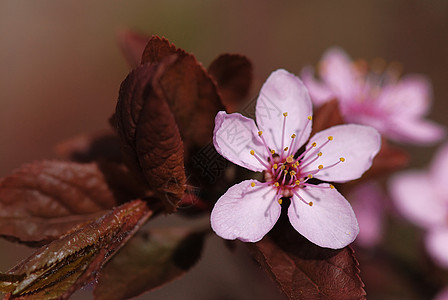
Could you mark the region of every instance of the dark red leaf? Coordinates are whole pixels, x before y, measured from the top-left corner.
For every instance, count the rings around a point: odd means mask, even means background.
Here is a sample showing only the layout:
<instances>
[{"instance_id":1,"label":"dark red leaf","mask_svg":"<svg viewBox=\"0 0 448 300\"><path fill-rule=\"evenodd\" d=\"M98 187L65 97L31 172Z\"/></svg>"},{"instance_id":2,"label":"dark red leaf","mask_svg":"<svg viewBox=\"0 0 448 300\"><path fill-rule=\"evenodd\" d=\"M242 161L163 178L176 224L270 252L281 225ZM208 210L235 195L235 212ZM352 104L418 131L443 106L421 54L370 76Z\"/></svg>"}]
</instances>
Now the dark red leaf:
<instances>
[{"instance_id":1,"label":"dark red leaf","mask_svg":"<svg viewBox=\"0 0 448 300\"><path fill-rule=\"evenodd\" d=\"M183 50L177 48L166 39L157 37L153 37L148 44L143 55L142 63L156 64L171 56L177 57L166 69L161 76L159 82L161 90L162 90L175 118L178 127L185 146L185 158L187 166L192 156L211 142L213 137L214 119L218 111L224 110L217 92L217 88L213 81L206 71L193 55L187 53Z\"/></svg>"},{"instance_id":2,"label":"dark red leaf","mask_svg":"<svg viewBox=\"0 0 448 300\"><path fill-rule=\"evenodd\" d=\"M231 113L236 112L241 104L247 97L250 91L253 77L252 70L252 64L245 56L234 54L223 54L214 60L210 65L208 69L209 74L214 78L218 86L222 102L226 108L227 113Z\"/></svg>"},{"instance_id":3,"label":"dark red leaf","mask_svg":"<svg viewBox=\"0 0 448 300\"><path fill-rule=\"evenodd\" d=\"M9 292L5 299L66 299L78 289L96 278L97 273L102 266L122 247L153 213L144 202L138 200L124 204L105 214L96 220L79 226L59 239L39 249L28 258L10 270L8 274L25 277L21 280L9 280L1 283L0 290Z\"/></svg>"},{"instance_id":4,"label":"dark red leaf","mask_svg":"<svg viewBox=\"0 0 448 300\"><path fill-rule=\"evenodd\" d=\"M150 38L149 36L130 30L123 30L117 33L117 37L118 43L126 60L132 69L136 67L140 64L143 52Z\"/></svg>"},{"instance_id":5,"label":"dark red leaf","mask_svg":"<svg viewBox=\"0 0 448 300\"><path fill-rule=\"evenodd\" d=\"M164 88L160 85L161 77L165 73L166 66L171 62L167 62L155 65L146 64L134 69L122 83L116 110L115 120L122 143L122 148L125 154L125 159L131 169L145 179L149 187L155 191L157 197L161 199L165 205L167 213L174 211L185 190L185 178L183 154L183 144L173 115L168 105Z\"/></svg>"},{"instance_id":6,"label":"dark red leaf","mask_svg":"<svg viewBox=\"0 0 448 300\"><path fill-rule=\"evenodd\" d=\"M94 163L84 164L56 161L44 161L26 165L16 171L11 175L0 180L0 235L4 237L11 237L20 241L30 243L38 243L47 242L58 237L75 225L97 217L101 213L117 205L116 199L98 165Z\"/></svg>"},{"instance_id":7,"label":"dark red leaf","mask_svg":"<svg viewBox=\"0 0 448 300\"><path fill-rule=\"evenodd\" d=\"M365 299L364 285L359 276L358 264L353 251L349 246L339 250L322 248L313 244L304 238L292 228L284 214L269 235L265 236L260 242L247 244L255 258L290 299Z\"/></svg>"},{"instance_id":8,"label":"dark red leaf","mask_svg":"<svg viewBox=\"0 0 448 300\"><path fill-rule=\"evenodd\" d=\"M62 142L56 145L55 149L57 154L72 161L83 162L89 162L100 159L106 159L112 161L121 161L120 140L116 133L110 130L88 135L78 135Z\"/></svg>"},{"instance_id":9,"label":"dark red leaf","mask_svg":"<svg viewBox=\"0 0 448 300\"><path fill-rule=\"evenodd\" d=\"M126 299L137 296L145 292L152 290L165 284L181 276L196 263L201 254L205 232L184 228L160 228L158 229L152 229L140 230L120 251L116 256L106 264L99 274L97 284L94 291L95 299L100 300Z\"/></svg>"},{"instance_id":10,"label":"dark red leaf","mask_svg":"<svg viewBox=\"0 0 448 300\"><path fill-rule=\"evenodd\" d=\"M185 51L179 48L176 48L176 46L168 41L167 39L163 37L161 38L157 36L152 36L145 48L142 55L141 60L141 64L151 63L152 64L159 63L168 56L175 55L180 57L188 54Z\"/></svg>"}]
</instances>

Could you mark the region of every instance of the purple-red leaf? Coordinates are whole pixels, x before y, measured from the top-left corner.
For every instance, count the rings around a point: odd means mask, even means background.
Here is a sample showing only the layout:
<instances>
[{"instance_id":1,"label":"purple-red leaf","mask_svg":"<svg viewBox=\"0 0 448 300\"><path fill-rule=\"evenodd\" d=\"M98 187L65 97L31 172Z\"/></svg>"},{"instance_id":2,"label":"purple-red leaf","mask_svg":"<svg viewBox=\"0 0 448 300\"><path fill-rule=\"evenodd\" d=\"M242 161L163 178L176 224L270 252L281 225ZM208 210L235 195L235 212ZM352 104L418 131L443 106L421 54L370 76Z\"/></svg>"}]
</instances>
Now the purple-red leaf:
<instances>
[{"instance_id":1,"label":"purple-red leaf","mask_svg":"<svg viewBox=\"0 0 448 300\"><path fill-rule=\"evenodd\" d=\"M120 140L116 133L110 130L102 131L94 134L86 135L79 135L63 141L56 145L55 150L57 154L72 161L83 162L89 162L100 159L105 159L109 161L121 161Z\"/></svg>"},{"instance_id":2,"label":"purple-red leaf","mask_svg":"<svg viewBox=\"0 0 448 300\"><path fill-rule=\"evenodd\" d=\"M152 229L140 230L104 267L100 272L98 278L98 283L95 288L94 293L96 300L103 300L125 299L137 296L145 292L150 291L167 283L181 276L191 267L196 263L201 253L205 232L184 228L158 228Z\"/></svg>"},{"instance_id":3,"label":"purple-red leaf","mask_svg":"<svg viewBox=\"0 0 448 300\"><path fill-rule=\"evenodd\" d=\"M122 143L121 144L125 155L125 159L131 169L145 179L148 185L164 203L168 213L174 211L185 190L185 178L183 154L183 144L173 115L167 103L165 92L160 83L161 77L165 72L166 66L169 62L162 64L152 65L146 64L139 67L129 74L122 84L116 109L115 120Z\"/></svg>"},{"instance_id":4,"label":"purple-red leaf","mask_svg":"<svg viewBox=\"0 0 448 300\"><path fill-rule=\"evenodd\" d=\"M126 60L131 67L134 68L140 65L141 60L143 51L147 44L150 39L150 37L146 35L130 30L123 30L117 33L117 37L118 43Z\"/></svg>"},{"instance_id":5,"label":"purple-red leaf","mask_svg":"<svg viewBox=\"0 0 448 300\"><path fill-rule=\"evenodd\" d=\"M95 279L98 271L129 239L153 213L144 202L138 200L121 205L96 220L79 226L59 239L39 249L27 259L22 262L9 271L8 274L18 276L17 279L9 279L0 283L0 290L8 293L5 299L66 299L76 290Z\"/></svg>"},{"instance_id":6,"label":"purple-red leaf","mask_svg":"<svg viewBox=\"0 0 448 300\"><path fill-rule=\"evenodd\" d=\"M236 112L241 104L247 97L250 91L253 77L252 70L252 65L246 56L234 54L223 54L214 60L210 65L208 69L209 74L214 78L218 86L222 102L226 108L227 113L231 113Z\"/></svg>"},{"instance_id":7,"label":"purple-red leaf","mask_svg":"<svg viewBox=\"0 0 448 300\"><path fill-rule=\"evenodd\" d=\"M0 180L0 236L12 238L24 242L37 244L55 239L75 225L96 217L104 211L118 204L116 199L98 165L94 163L84 164L56 161L44 161L26 165L16 171L11 175Z\"/></svg>"},{"instance_id":8,"label":"purple-red leaf","mask_svg":"<svg viewBox=\"0 0 448 300\"><path fill-rule=\"evenodd\" d=\"M271 232L260 241L254 244L247 244L253 256L268 273L286 295L291 299L365 299L364 285L359 276L358 264L353 251L349 246L339 250L322 248L313 244L304 238L292 228L287 219L283 215Z\"/></svg>"},{"instance_id":9,"label":"purple-red leaf","mask_svg":"<svg viewBox=\"0 0 448 300\"><path fill-rule=\"evenodd\" d=\"M160 87L164 94L174 116L185 146L185 158L187 165L192 157L201 149L205 147L213 140L214 119L218 111L224 110L217 92L217 88L210 76L200 63L196 59L193 55L187 53L183 50L177 48L166 39L153 36L146 48L143 55L142 62L154 64L159 63L171 56L177 58L166 69L161 76L159 82Z\"/></svg>"}]
</instances>

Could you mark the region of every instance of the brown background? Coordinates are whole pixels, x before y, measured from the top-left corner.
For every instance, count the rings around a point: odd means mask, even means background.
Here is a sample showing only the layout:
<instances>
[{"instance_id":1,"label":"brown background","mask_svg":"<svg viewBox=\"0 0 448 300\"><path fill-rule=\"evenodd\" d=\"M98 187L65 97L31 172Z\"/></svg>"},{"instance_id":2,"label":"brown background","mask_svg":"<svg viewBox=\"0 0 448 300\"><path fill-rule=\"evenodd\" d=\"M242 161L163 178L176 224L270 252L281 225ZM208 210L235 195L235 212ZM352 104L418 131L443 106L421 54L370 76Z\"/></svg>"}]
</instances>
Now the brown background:
<instances>
[{"instance_id":1,"label":"brown background","mask_svg":"<svg viewBox=\"0 0 448 300\"><path fill-rule=\"evenodd\" d=\"M4 176L23 163L46 158L55 158L53 151L55 143L76 134L93 132L108 126L107 119L113 112L120 83L129 70L116 44L116 33L118 29L129 28L165 36L176 45L194 53L206 66L220 53L229 52L246 54L253 61L257 80L260 84L272 70L282 67L298 74L305 64L316 64L327 47L340 45L354 58L365 58L369 60L379 57L403 63L405 73L415 72L426 74L432 80L434 87L434 106L430 118L448 126L448 1L441 0L353 1L242 1L235 0L179 1L86 1L0 1L0 176ZM183 284L162 288L168 293L160 297L171 298L178 294L169 294L169 290L183 289L181 299L190 299L201 284L194 278L209 279L208 285L227 293L225 299L242 299L259 289L251 286L249 294L244 292L244 276L253 276L241 269L241 262L228 254L217 239L212 239L207 245L208 257ZM421 167L429 161L435 147L408 147L412 154L412 165ZM7 251L1 250L0 268L3 272L20 258ZM229 264L215 264L221 255L228 258ZM200 294L195 299L217 298ZM268 299L279 295L275 294L264 294Z\"/></svg>"}]
</instances>

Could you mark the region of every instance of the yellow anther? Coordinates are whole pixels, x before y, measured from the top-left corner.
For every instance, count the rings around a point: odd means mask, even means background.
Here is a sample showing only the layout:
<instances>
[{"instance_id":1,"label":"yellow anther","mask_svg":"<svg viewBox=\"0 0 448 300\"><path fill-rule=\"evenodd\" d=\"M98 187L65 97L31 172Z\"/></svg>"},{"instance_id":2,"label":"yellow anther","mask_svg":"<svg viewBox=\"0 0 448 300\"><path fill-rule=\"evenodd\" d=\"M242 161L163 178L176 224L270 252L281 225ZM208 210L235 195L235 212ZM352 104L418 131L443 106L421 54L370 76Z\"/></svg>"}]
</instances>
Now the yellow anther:
<instances>
[{"instance_id":1,"label":"yellow anther","mask_svg":"<svg viewBox=\"0 0 448 300\"><path fill-rule=\"evenodd\" d=\"M291 137L292 138L294 138L292 139L296 138L296 134L292 134Z\"/></svg>"},{"instance_id":2,"label":"yellow anther","mask_svg":"<svg viewBox=\"0 0 448 300\"><path fill-rule=\"evenodd\" d=\"M313 175L311 174L310 173L307 177L311 179L312 177L313 179Z\"/></svg>"},{"instance_id":3,"label":"yellow anther","mask_svg":"<svg viewBox=\"0 0 448 300\"><path fill-rule=\"evenodd\" d=\"M270 150L271 154L275 154L275 150Z\"/></svg>"},{"instance_id":4,"label":"yellow anther","mask_svg":"<svg viewBox=\"0 0 448 300\"><path fill-rule=\"evenodd\" d=\"M331 141L333 140L333 136L328 136L328 140Z\"/></svg>"},{"instance_id":5,"label":"yellow anther","mask_svg":"<svg viewBox=\"0 0 448 300\"><path fill-rule=\"evenodd\" d=\"M331 189L335 189L334 185L331 184L329 185Z\"/></svg>"},{"instance_id":6,"label":"yellow anther","mask_svg":"<svg viewBox=\"0 0 448 300\"><path fill-rule=\"evenodd\" d=\"M273 166L274 170L277 170L278 166L279 165L275 164Z\"/></svg>"},{"instance_id":7,"label":"yellow anther","mask_svg":"<svg viewBox=\"0 0 448 300\"><path fill-rule=\"evenodd\" d=\"M316 141L315 143L314 141L312 144L312 147L316 147L317 145Z\"/></svg>"},{"instance_id":8,"label":"yellow anther","mask_svg":"<svg viewBox=\"0 0 448 300\"><path fill-rule=\"evenodd\" d=\"M323 169L323 165L319 165L318 168L319 169L321 169L319 170Z\"/></svg>"},{"instance_id":9,"label":"yellow anther","mask_svg":"<svg viewBox=\"0 0 448 300\"><path fill-rule=\"evenodd\" d=\"M258 131L258 135L261 136L263 132L262 131Z\"/></svg>"},{"instance_id":10,"label":"yellow anther","mask_svg":"<svg viewBox=\"0 0 448 300\"><path fill-rule=\"evenodd\" d=\"M254 150L250 150L250 153L251 155L255 155L255 151Z\"/></svg>"},{"instance_id":11,"label":"yellow anther","mask_svg":"<svg viewBox=\"0 0 448 300\"><path fill-rule=\"evenodd\" d=\"M293 161L294 160L292 155L291 155L287 157L286 160L287 163L292 163Z\"/></svg>"},{"instance_id":12,"label":"yellow anther","mask_svg":"<svg viewBox=\"0 0 448 300\"><path fill-rule=\"evenodd\" d=\"M251 184L251 187L255 187L256 183L255 185L255 182L251 182L250 186Z\"/></svg>"},{"instance_id":13,"label":"yellow anther","mask_svg":"<svg viewBox=\"0 0 448 300\"><path fill-rule=\"evenodd\" d=\"M296 180L295 183L297 185L301 184L300 183L300 180Z\"/></svg>"},{"instance_id":14,"label":"yellow anther","mask_svg":"<svg viewBox=\"0 0 448 300\"><path fill-rule=\"evenodd\" d=\"M320 152L316 155L320 157L321 155L322 157L322 152Z\"/></svg>"},{"instance_id":15,"label":"yellow anther","mask_svg":"<svg viewBox=\"0 0 448 300\"><path fill-rule=\"evenodd\" d=\"M285 169L285 165L283 165L279 168L282 170L284 170Z\"/></svg>"},{"instance_id":16,"label":"yellow anther","mask_svg":"<svg viewBox=\"0 0 448 300\"><path fill-rule=\"evenodd\" d=\"M278 199L278 202L281 206L282 202L282 199L280 199L282 198Z\"/></svg>"},{"instance_id":17,"label":"yellow anther","mask_svg":"<svg viewBox=\"0 0 448 300\"><path fill-rule=\"evenodd\" d=\"M297 168L299 166L299 162L297 162L293 165Z\"/></svg>"},{"instance_id":18,"label":"yellow anther","mask_svg":"<svg viewBox=\"0 0 448 300\"><path fill-rule=\"evenodd\" d=\"M287 175L288 174L288 170L284 170L284 174Z\"/></svg>"},{"instance_id":19,"label":"yellow anther","mask_svg":"<svg viewBox=\"0 0 448 300\"><path fill-rule=\"evenodd\" d=\"M290 174L292 176L296 175L296 172L295 171L291 171Z\"/></svg>"},{"instance_id":20,"label":"yellow anther","mask_svg":"<svg viewBox=\"0 0 448 300\"><path fill-rule=\"evenodd\" d=\"M288 149L290 148L286 147L284 149L285 152L289 150Z\"/></svg>"},{"instance_id":21,"label":"yellow anther","mask_svg":"<svg viewBox=\"0 0 448 300\"><path fill-rule=\"evenodd\" d=\"M284 117L288 116L288 114L289 113L285 112L283 114Z\"/></svg>"},{"instance_id":22,"label":"yellow anther","mask_svg":"<svg viewBox=\"0 0 448 300\"><path fill-rule=\"evenodd\" d=\"M308 204L309 206L313 206L313 202L309 202Z\"/></svg>"},{"instance_id":23,"label":"yellow anther","mask_svg":"<svg viewBox=\"0 0 448 300\"><path fill-rule=\"evenodd\" d=\"M341 162L345 162L345 158L343 157L341 157L340 160Z\"/></svg>"},{"instance_id":24,"label":"yellow anther","mask_svg":"<svg viewBox=\"0 0 448 300\"><path fill-rule=\"evenodd\" d=\"M308 120L312 121L310 120L312 120L312 116L308 116L308 118L307 116Z\"/></svg>"},{"instance_id":25,"label":"yellow anther","mask_svg":"<svg viewBox=\"0 0 448 300\"><path fill-rule=\"evenodd\" d=\"M279 185L278 181L277 183L276 181L274 184L275 187L278 187Z\"/></svg>"}]
</instances>

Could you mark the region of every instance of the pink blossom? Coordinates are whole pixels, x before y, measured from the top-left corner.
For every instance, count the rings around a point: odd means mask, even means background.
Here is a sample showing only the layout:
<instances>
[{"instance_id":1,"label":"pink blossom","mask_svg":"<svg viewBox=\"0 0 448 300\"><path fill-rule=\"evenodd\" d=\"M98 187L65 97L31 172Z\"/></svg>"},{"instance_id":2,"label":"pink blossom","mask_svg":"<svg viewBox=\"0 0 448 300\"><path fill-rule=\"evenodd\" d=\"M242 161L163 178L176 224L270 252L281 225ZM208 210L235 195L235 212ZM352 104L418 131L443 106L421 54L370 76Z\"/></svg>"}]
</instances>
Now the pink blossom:
<instances>
[{"instance_id":1,"label":"pink blossom","mask_svg":"<svg viewBox=\"0 0 448 300\"><path fill-rule=\"evenodd\" d=\"M400 79L397 71L392 67L378 69L377 65L373 65L371 72L362 64L353 63L346 53L338 48L331 48L324 54L320 64L319 71L322 81L315 80L312 68L307 66L302 72L302 78L309 91L314 104L318 106L332 99L338 99L341 112L346 122L369 125L375 128L383 135L392 140L419 144L436 142L442 139L444 135L444 129L439 125L423 118L428 114L431 105L432 93L431 85L427 78L415 74L406 76Z\"/></svg>"},{"instance_id":2,"label":"pink blossom","mask_svg":"<svg viewBox=\"0 0 448 300\"><path fill-rule=\"evenodd\" d=\"M288 210L288 217L293 227L306 238L319 246L337 249L346 246L356 238L359 230L355 215L349 203L331 184L323 183L315 185L310 183L311 178L335 182L344 182L358 178L371 166L372 160L380 148L380 135L374 128L360 125L342 125L329 128L314 135L307 144L302 153L297 152L309 138L312 122L312 105L307 90L300 79L284 70L277 70L271 74L261 89L256 105L256 122L237 113L230 114L220 111L215 118L214 145L218 152L226 158L236 164L256 172L263 172L264 181L246 180L231 187L216 203L211 214L211 224L214 231L220 236L226 239L239 239L246 242L255 242L261 240L266 233L270 231L280 216L282 199L286 197L292 199Z\"/></svg>"},{"instance_id":3,"label":"pink blossom","mask_svg":"<svg viewBox=\"0 0 448 300\"><path fill-rule=\"evenodd\" d=\"M448 300L448 287L446 287L440 291L436 296L434 299L435 300Z\"/></svg>"},{"instance_id":4,"label":"pink blossom","mask_svg":"<svg viewBox=\"0 0 448 300\"><path fill-rule=\"evenodd\" d=\"M347 199L352 203L352 206L357 217L360 229L356 242L359 245L366 247L374 247L381 241L384 210L385 204L385 196L380 187L377 183L370 181L357 186L347 195Z\"/></svg>"},{"instance_id":5,"label":"pink blossom","mask_svg":"<svg viewBox=\"0 0 448 300\"><path fill-rule=\"evenodd\" d=\"M390 183L390 189L395 205L400 213L409 220L419 226L425 228L428 232L425 239L425 244L428 252L439 265L448 268L448 186L445 179L448 178L448 142L436 155L428 171L410 171L404 172L393 177Z\"/></svg>"}]
</instances>

